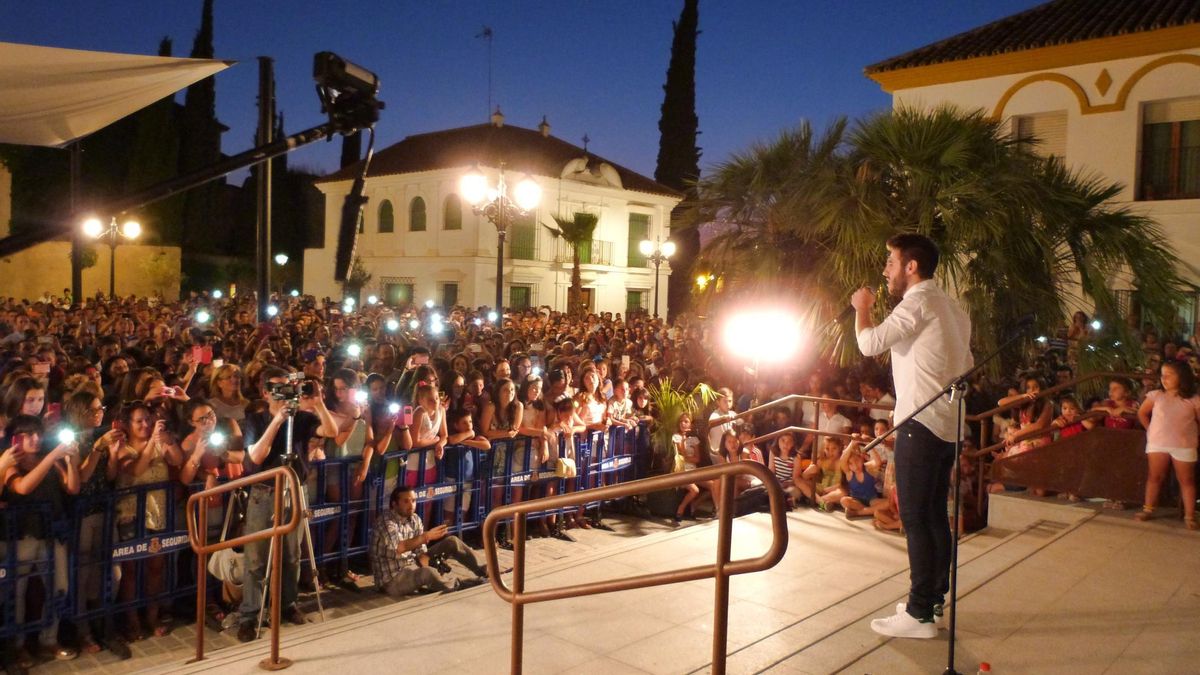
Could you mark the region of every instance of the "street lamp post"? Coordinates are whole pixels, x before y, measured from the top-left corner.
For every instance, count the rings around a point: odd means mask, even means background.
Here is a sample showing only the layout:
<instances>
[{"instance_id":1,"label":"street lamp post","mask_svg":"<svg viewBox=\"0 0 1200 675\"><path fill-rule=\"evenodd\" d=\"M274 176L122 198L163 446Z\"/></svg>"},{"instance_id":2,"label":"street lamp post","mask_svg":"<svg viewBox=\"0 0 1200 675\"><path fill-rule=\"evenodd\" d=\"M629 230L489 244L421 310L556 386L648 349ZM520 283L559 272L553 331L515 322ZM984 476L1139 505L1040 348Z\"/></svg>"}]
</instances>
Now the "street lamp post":
<instances>
[{"instance_id":1,"label":"street lamp post","mask_svg":"<svg viewBox=\"0 0 1200 675\"><path fill-rule=\"evenodd\" d=\"M115 252L118 241L118 237L133 241L141 235L141 225L136 220L128 219L118 227L116 216L112 218L108 227L104 227L101 220L96 217L89 217L83 224L83 231L88 237L97 240L107 235L110 248L110 278L109 297L115 297Z\"/></svg>"},{"instance_id":2,"label":"street lamp post","mask_svg":"<svg viewBox=\"0 0 1200 675\"><path fill-rule=\"evenodd\" d=\"M533 179L526 177L518 181L510 197L504 174L504 165L501 161L497 185L493 188L489 185L486 176L477 168L464 175L460 182L460 194L471 206L475 214L484 216L497 227L497 264L495 310L503 317L503 266L504 246L508 229L515 218L526 215L537 208L541 197L541 188Z\"/></svg>"},{"instance_id":3,"label":"street lamp post","mask_svg":"<svg viewBox=\"0 0 1200 675\"><path fill-rule=\"evenodd\" d=\"M669 259L676 251L676 244L670 240L664 241L646 239L639 243L639 250L648 261L653 263L655 271L654 286L654 318L659 318L659 272L661 264Z\"/></svg>"},{"instance_id":4,"label":"street lamp post","mask_svg":"<svg viewBox=\"0 0 1200 675\"><path fill-rule=\"evenodd\" d=\"M284 269L289 261L289 256L283 252L279 252L274 257L274 262L281 267L279 293L281 301L283 299L286 281L284 273Z\"/></svg>"}]
</instances>

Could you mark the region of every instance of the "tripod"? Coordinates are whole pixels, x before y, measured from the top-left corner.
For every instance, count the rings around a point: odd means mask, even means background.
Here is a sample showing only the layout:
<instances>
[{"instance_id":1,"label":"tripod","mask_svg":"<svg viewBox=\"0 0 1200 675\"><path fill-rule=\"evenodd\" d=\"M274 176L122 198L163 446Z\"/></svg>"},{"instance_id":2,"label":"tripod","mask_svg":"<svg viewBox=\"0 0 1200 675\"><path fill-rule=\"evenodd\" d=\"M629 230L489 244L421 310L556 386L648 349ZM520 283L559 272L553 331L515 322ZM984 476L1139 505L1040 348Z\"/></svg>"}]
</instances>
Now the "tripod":
<instances>
[{"instance_id":1,"label":"tripod","mask_svg":"<svg viewBox=\"0 0 1200 675\"><path fill-rule=\"evenodd\" d=\"M305 489L301 485L299 492L300 511L300 523L302 527L300 531L301 542L306 548L316 591L317 602L321 620L325 620L320 586L310 523L311 514ZM263 593L257 620L255 638L260 636L263 622L264 612L267 605L273 566L274 546L268 548L268 553L263 581ZM281 460L282 465L291 467L298 458L292 451L294 434L294 417L297 405L297 401L289 401L287 408L286 439L286 451ZM284 483L283 503L290 503L290 481ZM225 524L228 525L228 513Z\"/></svg>"},{"instance_id":2,"label":"tripod","mask_svg":"<svg viewBox=\"0 0 1200 675\"><path fill-rule=\"evenodd\" d=\"M956 377L931 398L920 405L907 417L899 421L885 433L864 446L864 452L868 452L926 409L948 395L951 402L956 404L957 428L955 435L955 453L952 474L953 514L951 524L951 552L949 590L949 633L947 665L943 675L959 675L955 668L957 582L960 503L962 436L964 418L965 394L968 389L970 378L1017 340L1033 325L1033 315L1021 319L1012 334L992 352L966 371Z\"/></svg>"}]
</instances>

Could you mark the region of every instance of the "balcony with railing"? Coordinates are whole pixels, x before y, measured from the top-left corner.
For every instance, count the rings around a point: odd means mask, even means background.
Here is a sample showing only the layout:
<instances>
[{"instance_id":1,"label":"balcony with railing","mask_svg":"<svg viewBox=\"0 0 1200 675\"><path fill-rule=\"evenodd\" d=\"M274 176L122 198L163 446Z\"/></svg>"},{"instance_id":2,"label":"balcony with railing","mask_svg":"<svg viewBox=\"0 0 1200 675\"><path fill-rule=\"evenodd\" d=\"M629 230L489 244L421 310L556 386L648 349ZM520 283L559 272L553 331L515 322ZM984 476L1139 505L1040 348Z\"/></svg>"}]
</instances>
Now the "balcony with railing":
<instances>
[{"instance_id":1,"label":"balcony with railing","mask_svg":"<svg viewBox=\"0 0 1200 675\"><path fill-rule=\"evenodd\" d=\"M613 265L613 241L591 240L579 246L580 263L595 265ZM573 264L573 251L571 245L560 238L555 240L552 262L567 265Z\"/></svg>"}]
</instances>

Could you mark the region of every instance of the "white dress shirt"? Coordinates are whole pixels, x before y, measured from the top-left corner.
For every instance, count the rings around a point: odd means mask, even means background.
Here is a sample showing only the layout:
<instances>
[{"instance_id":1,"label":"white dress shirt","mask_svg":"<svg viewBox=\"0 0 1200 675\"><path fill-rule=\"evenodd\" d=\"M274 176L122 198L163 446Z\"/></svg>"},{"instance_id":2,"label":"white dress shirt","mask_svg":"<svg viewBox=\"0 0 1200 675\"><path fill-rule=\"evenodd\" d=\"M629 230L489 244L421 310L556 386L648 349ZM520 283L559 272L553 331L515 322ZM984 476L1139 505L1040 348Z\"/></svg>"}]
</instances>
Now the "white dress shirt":
<instances>
[{"instance_id":1,"label":"white dress shirt","mask_svg":"<svg viewBox=\"0 0 1200 675\"><path fill-rule=\"evenodd\" d=\"M931 398L960 374L974 365L969 346L971 330L969 318L957 301L947 295L931 280L924 280L907 288L903 298L888 317L877 326L866 328L857 333L857 344L864 355L875 356L890 348L897 402L893 415L897 423L911 414L918 406ZM941 439L948 441L956 440L960 431L956 429L957 410L947 397L942 397L915 418Z\"/></svg>"}]
</instances>

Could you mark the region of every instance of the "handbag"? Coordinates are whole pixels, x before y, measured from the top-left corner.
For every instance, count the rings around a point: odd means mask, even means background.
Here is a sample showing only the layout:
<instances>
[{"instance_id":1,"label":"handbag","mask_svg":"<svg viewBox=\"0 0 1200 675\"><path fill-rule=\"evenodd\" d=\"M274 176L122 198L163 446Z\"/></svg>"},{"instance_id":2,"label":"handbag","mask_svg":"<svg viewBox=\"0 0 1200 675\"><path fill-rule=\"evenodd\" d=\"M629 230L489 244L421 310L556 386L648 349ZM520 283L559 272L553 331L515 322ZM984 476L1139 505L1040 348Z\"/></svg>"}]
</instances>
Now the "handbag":
<instances>
[{"instance_id":1,"label":"handbag","mask_svg":"<svg viewBox=\"0 0 1200 675\"><path fill-rule=\"evenodd\" d=\"M555 467L555 475L560 478L573 478L577 476L577 468L574 459L563 457L557 459Z\"/></svg>"},{"instance_id":2,"label":"handbag","mask_svg":"<svg viewBox=\"0 0 1200 675\"><path fill-rule=\"evenodd\" d=\"M677 453L674 455L671 473L677 473L685 471L685 461L683 455Z\"/></svg>"}]
</instances>

